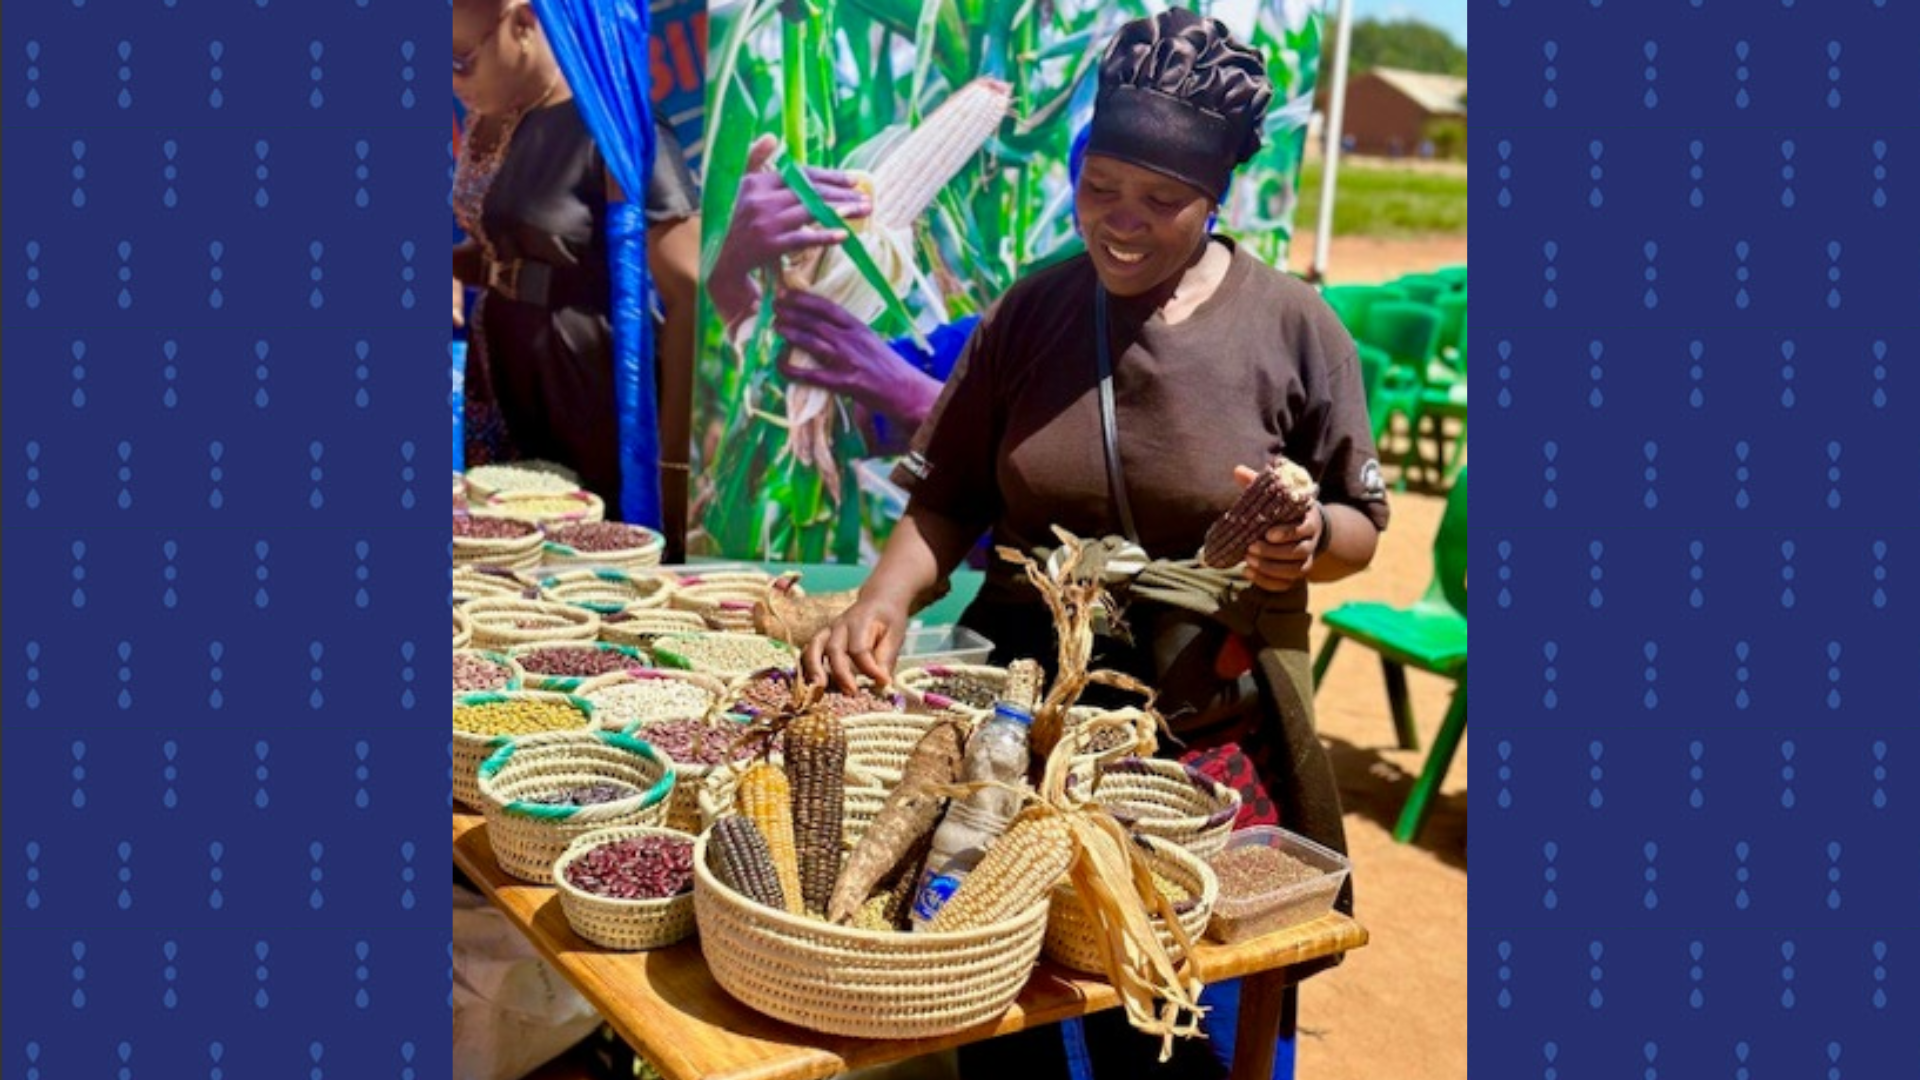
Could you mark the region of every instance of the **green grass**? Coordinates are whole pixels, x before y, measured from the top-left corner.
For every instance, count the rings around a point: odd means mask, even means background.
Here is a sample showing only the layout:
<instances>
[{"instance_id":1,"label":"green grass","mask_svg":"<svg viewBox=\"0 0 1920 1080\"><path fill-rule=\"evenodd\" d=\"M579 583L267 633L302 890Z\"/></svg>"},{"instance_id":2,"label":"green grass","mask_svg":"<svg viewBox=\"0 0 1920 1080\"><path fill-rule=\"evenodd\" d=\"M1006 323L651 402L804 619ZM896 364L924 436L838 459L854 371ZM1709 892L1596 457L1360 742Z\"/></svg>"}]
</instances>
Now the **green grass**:
<instances>
[{"instance_id":1,"label":"green grass","mask_svg":"<svg viewBox=\"0 0 1920 1080\"><path fill-rule=\"evenodd\" d=\"M1334 210L1333 234L1396 237L1467 232L1467 176L1461 174L1412 171L1343 159L1338 174L1338 195ZM1310 235L1318 220L1323 161L1316 159L1305 163L1300 186L1301 200L1295 216L1296 228L1302 235Z\"/></svg>"}]
</instances>

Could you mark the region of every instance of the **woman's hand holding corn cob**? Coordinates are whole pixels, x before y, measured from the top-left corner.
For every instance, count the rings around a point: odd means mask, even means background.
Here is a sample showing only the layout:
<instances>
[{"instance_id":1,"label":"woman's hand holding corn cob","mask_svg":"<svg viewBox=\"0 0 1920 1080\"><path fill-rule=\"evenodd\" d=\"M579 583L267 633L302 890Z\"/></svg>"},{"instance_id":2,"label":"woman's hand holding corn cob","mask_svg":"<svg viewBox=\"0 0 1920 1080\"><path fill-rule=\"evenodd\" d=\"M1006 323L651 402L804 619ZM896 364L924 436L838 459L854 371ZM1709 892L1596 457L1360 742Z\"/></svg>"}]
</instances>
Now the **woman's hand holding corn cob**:
<instances>
[{"instance_id":1,"label":"woman's hand holding corn cob","mask_svg":"<svg viewBox=\"0 0 1920 1080\"><path fill-rule=\"evenodd\" d=\"M774 330L788 343L811 357L817 366L802 366L792 363L792 352L783 356L779 367L785 378L841 394L911 430L918 427L928 416L941 390L941 383L911 366L868 325L834 301L810 292L789 291L776 300Z\"/></svg>"},{"instance_id":2,"label":"woman's hand holding corn cob","mask_svg":"<svg viewBox=\"0 0 1920 1080\"><path fill-rule=\"evenodd\" d=\"M1244 573L1256 587L1273 592L1288 591L1307 578L1318 552L1319 541L1325 527L1325 508L1316 501L1302 520L1296 524L1276 526L1268 529L1247 547L1244 564ZM1235 466L1235 478L1244 488L1253 484L1259 474L1256 470L1243 466Z\"/></svg>"},{"instance_id":3,"label":"woman's hand holding corn cob","mask_svg":"<svg viewBox=\"0 0 1920 1080\"><path fill-rule=\"evenodd\" d=\"M773 135L764 135L752 145L726 235L707 284L714 307L729 327L751 316L760 300L760 287L753 277L754 271L791 254L845 241L845 232L822 227L777 174L765 168L779 144ZM806 172L821 195L844 218L862 218L872 213L871 201L846 172L809 167Z\"/></svg>"}]
</instances>

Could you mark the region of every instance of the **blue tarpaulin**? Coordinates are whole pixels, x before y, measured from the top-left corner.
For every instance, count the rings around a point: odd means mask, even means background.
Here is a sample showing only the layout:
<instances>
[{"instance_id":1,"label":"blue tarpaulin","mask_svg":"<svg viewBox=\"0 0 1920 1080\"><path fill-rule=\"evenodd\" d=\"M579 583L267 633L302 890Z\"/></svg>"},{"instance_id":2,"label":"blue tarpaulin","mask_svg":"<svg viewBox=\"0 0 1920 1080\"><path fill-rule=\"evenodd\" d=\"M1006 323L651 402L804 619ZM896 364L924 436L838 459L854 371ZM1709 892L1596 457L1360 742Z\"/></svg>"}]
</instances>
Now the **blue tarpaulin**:
<instances>
[{"instance_id":1,"label":"blue tarpaulin","mask_svg":"<svg viewBox=\"0 0 1920 1080\"><path fill-rule=\"evenodd\" d=\"M534 0L534 6L583 117L625 199L609 206L607 228L611 277L616 399L622 473L621 518L659 529L662 523L654 346L650 313L644 199L656 149L648 86L648 12L634 0Z\"/></svg>"}]
</instances>

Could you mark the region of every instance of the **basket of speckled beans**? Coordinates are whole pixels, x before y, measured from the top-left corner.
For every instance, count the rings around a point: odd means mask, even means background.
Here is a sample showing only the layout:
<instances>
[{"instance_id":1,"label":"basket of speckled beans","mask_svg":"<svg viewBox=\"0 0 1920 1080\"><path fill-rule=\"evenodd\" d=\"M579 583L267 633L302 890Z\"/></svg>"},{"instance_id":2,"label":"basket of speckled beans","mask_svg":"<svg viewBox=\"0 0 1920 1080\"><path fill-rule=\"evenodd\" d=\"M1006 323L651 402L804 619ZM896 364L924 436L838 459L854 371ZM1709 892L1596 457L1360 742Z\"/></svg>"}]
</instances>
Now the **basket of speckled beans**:
<instances>
[{"instance_id":1,"label":"basket of speckled beans","mask_svg":"<svg viewBox=\"0 0 1920 1080\"><path fill-rule=\"evenodd\" d=\"M528 689L564 692L577 692L590 680L607 675L648 670L651 666L644 654L632 647L602 643L584 644L537 644L510 648L507 654L523 669Z\"/></svg>"},{"instance_id":2,"label":"basket of speckled beans","mask_svg":"<svg viewBox=\"0 0 1920 1080\"><path fill-rule=\"evenodd\" d=\"M665 544L662 534L638 525L605 521L562 524L547 528L543 557L544 565L555 570L590 566L633 572L642 571L660 564Z\"/></svg>"},{"instance_id":3,"label":"basket of speckled beans","mask_svg":"<svg viewBox=\"0 0 1920 1080\"><path fill-rule=\"evenodd\" d=\"M453 653L452 674L452 694L457 695L490 691L513 691L523 689L524 672L510 656L485 650L457 649Z\"/></svg>"}]
</instances>

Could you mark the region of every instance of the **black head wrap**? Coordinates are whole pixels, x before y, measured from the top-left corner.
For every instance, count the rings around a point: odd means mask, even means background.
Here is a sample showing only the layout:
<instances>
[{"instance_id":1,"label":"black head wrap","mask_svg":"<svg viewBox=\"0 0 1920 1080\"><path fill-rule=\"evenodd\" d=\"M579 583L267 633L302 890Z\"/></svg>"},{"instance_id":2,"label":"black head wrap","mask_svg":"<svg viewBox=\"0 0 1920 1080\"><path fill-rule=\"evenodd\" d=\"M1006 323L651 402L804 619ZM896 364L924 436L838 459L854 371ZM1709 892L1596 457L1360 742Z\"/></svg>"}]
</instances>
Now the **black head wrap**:
<instances>
[{"instance_id":1,"label":"black head wrap","mask_svg":"<svg viewBox=\"0 0 1920 1080\"><path fill-rule=\"evenodd\" d=\"M1233 39L1223 22L1183 9L1172 9L1150 18L1129 22L1119 30L1100 64L1098 92L1087 153L1110 156L1181 180L1216 198L1223 194L1234 169L1250 158L1261 146L1261 122L1273 93L1261 55Z\"/></svg>"}]
</instances>

